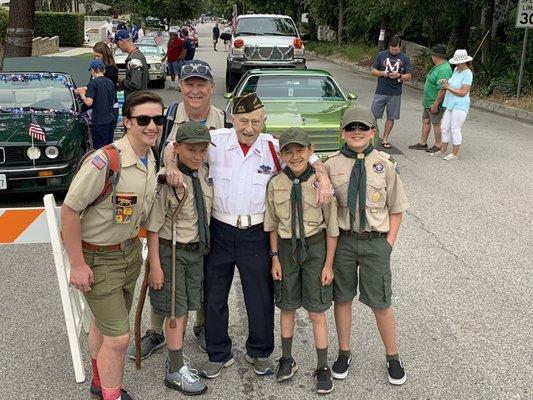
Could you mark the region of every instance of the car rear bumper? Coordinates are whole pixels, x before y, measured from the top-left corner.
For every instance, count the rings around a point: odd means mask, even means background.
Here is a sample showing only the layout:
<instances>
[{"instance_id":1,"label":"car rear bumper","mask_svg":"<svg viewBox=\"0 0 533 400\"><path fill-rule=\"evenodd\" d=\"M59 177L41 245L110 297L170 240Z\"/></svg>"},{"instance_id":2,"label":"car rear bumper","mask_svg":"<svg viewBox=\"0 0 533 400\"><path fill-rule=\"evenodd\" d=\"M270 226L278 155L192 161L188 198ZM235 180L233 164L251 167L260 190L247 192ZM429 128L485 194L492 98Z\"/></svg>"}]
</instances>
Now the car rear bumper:
<instances>
[{"instance_id":1,"label":"car rear bumper","mask_svg":"<svg viewBox=\"0 0 533 400\"><path fill-rule=\"evenodd\" d=\"M244 60L232 59L227 62L231 71L231 72L243 74L248 70L258 68L299 68L303 69L306 68L305 59L296 59L284 61L280 60L268 61L267 60L258 62L254 60Z\"/></svg>"},{"instance_id":2,"label":"car rear bumper","mask_svg":"<svg viewBox=\"0 0 533 400\"><path fill-rule=\"evenodd\" d=\"M5 180L7 187L0 190L0 195L7 193L66 191L74 175L77 166L76 162L53 165L44 166L14 167L0 167L0 179Z\"/></svg>"}]
</instances>

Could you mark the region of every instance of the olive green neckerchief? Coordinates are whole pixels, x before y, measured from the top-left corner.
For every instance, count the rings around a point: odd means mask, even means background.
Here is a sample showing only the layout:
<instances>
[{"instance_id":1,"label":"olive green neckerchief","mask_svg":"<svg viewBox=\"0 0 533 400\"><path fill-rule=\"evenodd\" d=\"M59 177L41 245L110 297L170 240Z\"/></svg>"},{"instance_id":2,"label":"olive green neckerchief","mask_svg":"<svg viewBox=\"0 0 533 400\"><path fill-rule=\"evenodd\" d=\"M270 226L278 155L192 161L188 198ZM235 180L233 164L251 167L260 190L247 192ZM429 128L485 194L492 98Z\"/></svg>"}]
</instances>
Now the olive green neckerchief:
<instances>
[{"instance_id":1,"label":"olive green neckerchief","mask_svg":"<svg viewBox=\"0 0 533 400\"><path fill-rule=\"evenodd\" d=\"M356 205L358 200L359 206L359 213L360 219L359 228L359 232L363 232L366 225L366 216L365 212L366 198L366 171L364 158L370 154L374 149L372 145L370 145L361 153L357 153L346 144L339 150L345 157L357 159L352 169L349 182L348 195L348 204L350 215L350 227L353 231L356 212Z\"/></svg>"},{"instance_id":2,"label":"olive green neckerchief","mask_svg":"<svg viewBox=\"0 0 533 400\"><path fill-rule=\"evenodd\" d=\"M198 216L199 244L199 250L204 254L208 254L210 247L210 233L203 192L197 170L193 170L188 167L179 160L178 161L178 167L180 171L192 179L195 198L195 203Z\"/></svg>"},{"instance_id":3,"label":"olive green neckerchief","mask_svg":"<svg viewBox=\"0 0 533 400\"><path fill-rule=\"evenodd\" d=\"M305 239L305 232L303 216L303 200L301 183L306 181L313 175L314 171L310 164L308 164L305 170L297 177L288 166L283 169L283 171L292 182L291 195L291 236L292 258L298 264L303 264L307 257L307 247ZM296 227L297 221L299 226L299 241L297 240Z\"/></svg>"}]
</instances>

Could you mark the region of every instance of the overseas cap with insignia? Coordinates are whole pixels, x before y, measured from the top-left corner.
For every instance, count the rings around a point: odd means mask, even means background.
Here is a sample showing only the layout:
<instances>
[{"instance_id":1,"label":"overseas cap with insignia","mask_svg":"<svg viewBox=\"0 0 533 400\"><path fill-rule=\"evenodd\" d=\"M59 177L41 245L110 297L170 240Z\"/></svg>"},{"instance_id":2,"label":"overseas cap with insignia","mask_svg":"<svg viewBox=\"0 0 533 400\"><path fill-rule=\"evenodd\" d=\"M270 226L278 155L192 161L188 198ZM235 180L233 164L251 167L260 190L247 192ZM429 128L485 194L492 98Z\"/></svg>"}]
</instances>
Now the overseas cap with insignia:
<instances>
[{"instance_id":1,"label":"overseas cap with insignia","mask_svg":"<svg viewBox=\"0 0 533 400\"><path fill-rule=\"evenodd\" d=\"M280 151L288 145L293 143L298 144L303 146L307 146L311 144L311 142L306 131L304 129L296 127L292 127L294 128L289 128L283 132L281 134L279 138L279 147Z\"/></svg>"},{"instance_id":2,"label":"overseas cap with insignia","mask_svg":"<svg viewBox=\"0 0 533 400\"><path fill-rule=\"evenodd\" d=\"M376 123L375 119L373 115L369 109L359 106L353 106L345 110L342 120L341 127L343 129L351 123L355 122L359 122L364 124L370 127L375 127Z\"/></svg>"},{"instance_id":3,"label":"overseas cap with insignia","mask_svg":"<svg viewBox=\"0 0 533 400\"><path fill-rule=\"evenodd\" d=\"M255 93L250 93L243 96L236 96L233 100L233 106L232 115L249 113L263 107L262 103Z\"/></svg>"},{"instance_id":4,"label":"overseas cap with insignia","mask_svg":"<svg viewBox=\"0 0 533 400\"><path fill-rule=\"evenodd\" d=\"M206 126L203 126L197 122L192 121L183 124L178 127L176 135L176 142L182 142L191 144L202 143L210 143L214 145L211 141L211 136L209 130Z\"/></svg>"}]
</instances>

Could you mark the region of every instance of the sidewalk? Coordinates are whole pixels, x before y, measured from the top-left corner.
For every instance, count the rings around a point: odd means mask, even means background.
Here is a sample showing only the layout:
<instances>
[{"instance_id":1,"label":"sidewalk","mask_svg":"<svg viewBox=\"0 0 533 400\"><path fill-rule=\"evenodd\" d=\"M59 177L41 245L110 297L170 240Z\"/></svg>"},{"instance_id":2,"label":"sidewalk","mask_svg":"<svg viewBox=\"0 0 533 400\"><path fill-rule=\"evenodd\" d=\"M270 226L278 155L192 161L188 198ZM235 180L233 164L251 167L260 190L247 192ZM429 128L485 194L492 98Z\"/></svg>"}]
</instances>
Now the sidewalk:
<instances>
[{"instance_id":1,"label":"sidewalk","mask_svg":"<svg viewBox=\"0 0 533 400\"><path fill-rule=\"evenodd\" d=\"M86 47L64 48L60 48L60 50L58 53L54 53L46 55L48 57L64 57L77 56L82 54L91 53L92 51L92 44L88 44Z\"/></svg>"}]
</instances>

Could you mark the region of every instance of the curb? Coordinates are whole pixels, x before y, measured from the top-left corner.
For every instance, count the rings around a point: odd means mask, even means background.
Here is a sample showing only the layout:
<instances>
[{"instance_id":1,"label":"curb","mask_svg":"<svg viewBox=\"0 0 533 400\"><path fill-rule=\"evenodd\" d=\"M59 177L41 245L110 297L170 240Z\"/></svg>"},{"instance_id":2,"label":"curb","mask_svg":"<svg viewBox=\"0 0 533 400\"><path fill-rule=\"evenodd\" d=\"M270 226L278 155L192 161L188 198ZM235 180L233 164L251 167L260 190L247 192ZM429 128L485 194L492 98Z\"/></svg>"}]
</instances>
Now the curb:
<instances>
[{"instance_id":1,"label":"curb","mask_svg":"<svg viewBox=\"0 0 533 400\"><path fill-rule=\"evenodd\" d=\"M503 105L498 103L491 102L486 100L471 98L471 103L472 107L478 109L493 113L501 116L518 120L529 124L533 124L533 112ZM319 59L328 61L351 69L370 76L370 68L360 66L352 62L329 56L330 57L323 56L313 51L307 50L308 54ZM424 82L420 81L416 81L412 82L405 82L404 84L410 87L423 91L424 87Z\"/></svg>"}]
</instances>

